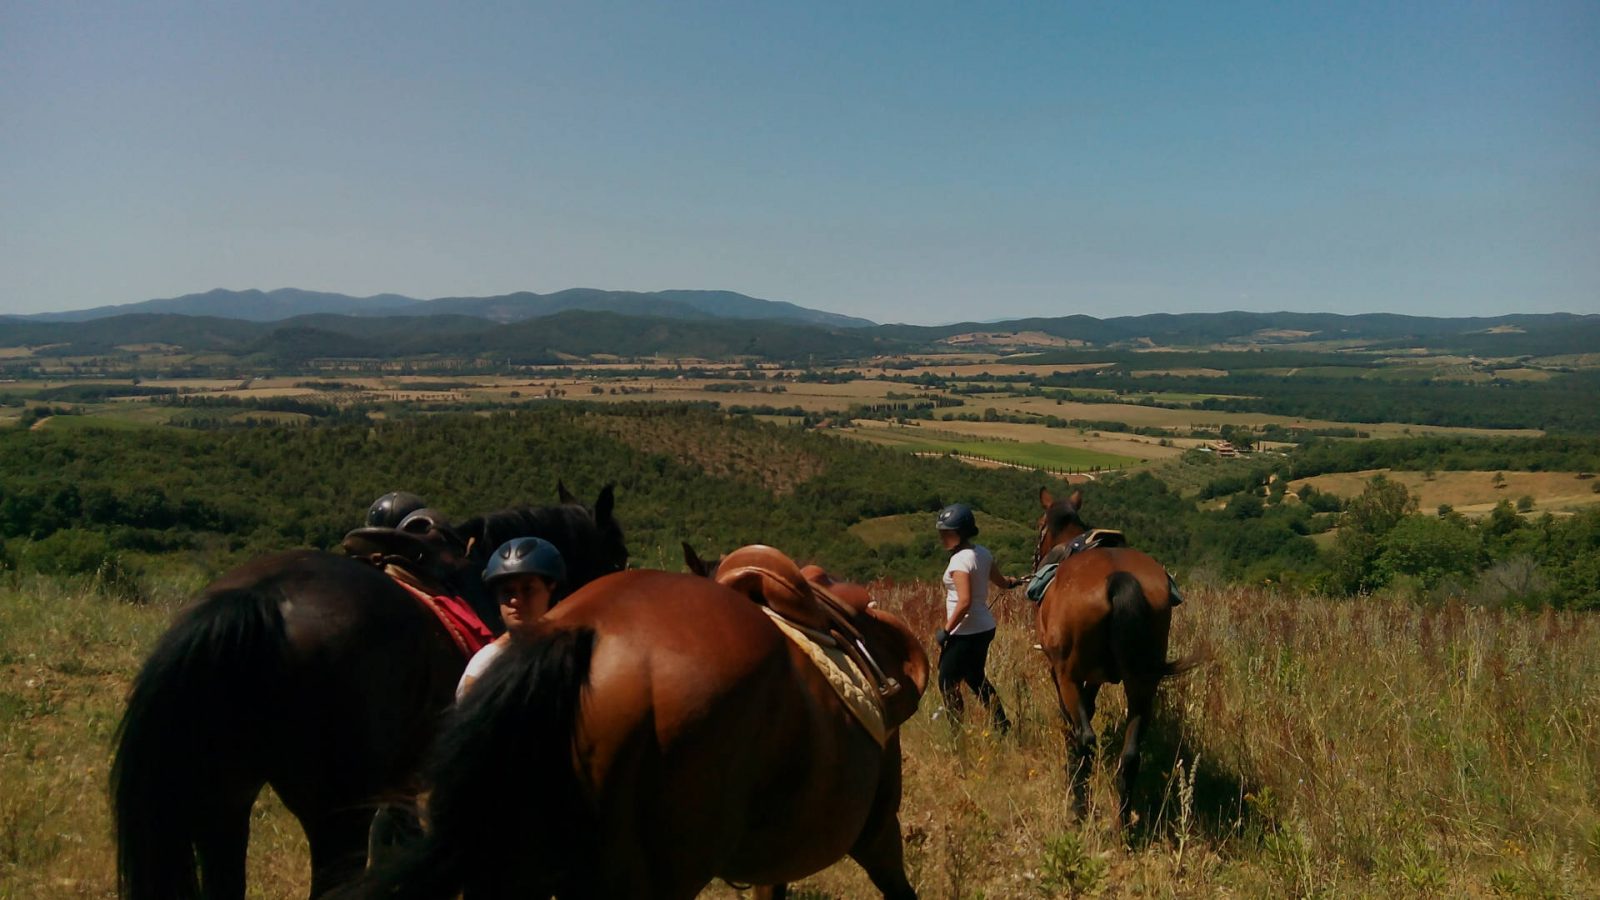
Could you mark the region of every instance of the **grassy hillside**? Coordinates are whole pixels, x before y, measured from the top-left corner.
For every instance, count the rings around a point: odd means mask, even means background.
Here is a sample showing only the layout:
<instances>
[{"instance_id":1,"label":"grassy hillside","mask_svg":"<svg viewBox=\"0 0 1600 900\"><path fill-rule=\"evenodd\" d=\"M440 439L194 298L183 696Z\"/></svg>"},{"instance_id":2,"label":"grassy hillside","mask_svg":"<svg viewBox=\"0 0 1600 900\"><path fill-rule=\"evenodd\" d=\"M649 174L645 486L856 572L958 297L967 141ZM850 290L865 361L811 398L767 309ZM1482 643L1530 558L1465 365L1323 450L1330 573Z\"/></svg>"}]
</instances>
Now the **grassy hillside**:
<instances>
[{"instance_id":1,"label":"grassy hillside","mask_svg":"<svg viewBox=\"0 0 1600 900\"><path fill-rule=\"evenodd\" d=\"M1055 702L1033 643L1025 600L1004 598L989 670L1018 726L1008 739L987 733L977 721L953 731L932 694L904 730L906 763L904 827L911 878L924 897L1030 898L1080 893L1127 897L1294 896L1468 896L1591 897L1600 891L1600 657L1600 619L1571 613L1510 614L1471 609L1276 597L1239 589L1195 590L1174 617L1174 649L1206 649L1213 661L1163 690L1135 806L1141 822L1124 836L1113 827L1115 797L1108 770L1095 773L1090 819L1078 822L1068 811ZM112 896L115 879L105 790L110 738L136 666L197 583L160 581L148 586L149 604L129 606L89 580L13 576L0 581L0 820L0 895L35 898ZM305 846L292 819L269 794L253 816L250 876L255 897L303 895L309 877ZM909 584L879 592L879 600L931 635L938 601L934 585ZM816 897L872 897L860 870L846 861L800 886ZM1099 719L1103 764L1114 760L1121 694L1106 690ZM719 884L709 896L735 896Z\"/></svg>"}]
</instances>

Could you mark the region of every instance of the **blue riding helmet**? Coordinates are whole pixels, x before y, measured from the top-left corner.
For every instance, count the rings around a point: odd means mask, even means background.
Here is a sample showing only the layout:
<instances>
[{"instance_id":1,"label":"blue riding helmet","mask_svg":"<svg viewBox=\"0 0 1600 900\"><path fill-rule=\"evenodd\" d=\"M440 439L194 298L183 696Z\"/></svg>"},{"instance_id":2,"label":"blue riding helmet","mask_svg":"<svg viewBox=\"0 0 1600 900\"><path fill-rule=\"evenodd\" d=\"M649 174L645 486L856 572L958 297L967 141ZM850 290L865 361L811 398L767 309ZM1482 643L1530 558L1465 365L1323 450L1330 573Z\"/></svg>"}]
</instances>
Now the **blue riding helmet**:
<instances>
[{"instance_id":1,"label":"blue riding helmet","mask_svg":"<svg viewBox=\"0 0 1600 900\"><path fill-rule=\"evenodd\" d=\"M562 555L552 543L537 537L524 537L511 540L500 546L493 554L482 575L484 584L492 584L501 578L522 574L533 574L542 576L558 583L566 579L566 568Z\"/></svg>"},{"instance_id":2,"label":"blue riding helmet","mask_svg":"<svg viewBox=\"0 0 1600 900\"><path fill-rule=\"evenodd\" d=\"M396 528L410 514L425 507L425 502L417 495L402 491L394 491L386 494L376 500L369 508L366 518L366 526L371 527Z\"/></svg>"},{"instance_id":3,"label":"blue riding helmet","mask_svg":"<svg viewBox=\"0 0 1600 900\"><path fill-rule=\"evenodd\" d=\"M966 539L972 537L980 533L971 507L965 504L957 503L947 506L939 512L936 522L937 530L946 531L954 531Z\"/></svg>"}]
</instances>

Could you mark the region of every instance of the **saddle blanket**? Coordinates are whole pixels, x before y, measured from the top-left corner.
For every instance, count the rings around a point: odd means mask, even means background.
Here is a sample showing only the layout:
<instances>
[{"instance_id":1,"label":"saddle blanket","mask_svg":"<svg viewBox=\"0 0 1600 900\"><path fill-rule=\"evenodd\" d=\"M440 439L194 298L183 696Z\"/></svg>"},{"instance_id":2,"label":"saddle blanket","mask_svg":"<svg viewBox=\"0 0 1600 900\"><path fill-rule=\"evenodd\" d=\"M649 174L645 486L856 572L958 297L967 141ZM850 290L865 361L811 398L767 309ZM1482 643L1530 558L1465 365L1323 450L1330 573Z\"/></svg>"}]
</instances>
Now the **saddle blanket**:
<instances>
[{"instance_id":1,"label":"saddle blanket","mask_svg":"<svg viewBox=\"0 0 1600 900\"><path fill-rule=\"evenodd\" d=\"M469 659L480 649L494 640L495 635L463 599L447 595L434 594L411 582L407 573L396 574L394 565L385 570L397 584L413 596L422 605L435 615L462 653Z\"/></svg>"},{"instance_id":2,"label":"saddle blanket","mask_svg":"<svg viewBox=\"0 0 1600 900\"><path fill-rule=\"evenodd\" d=\"M1073 554L1102 546L1109 547L1126 546L1126 539L1121 531L1097 528L1079 535L1067 544L1058 546L1045 556L1039 569L1034 573L1025 592L1030 601L1039 604L1054 579L1058 566Z\"/></svg>"},{"instance_id":3,"label":"saddle blanket","mask_svg":"<svg viewBox=\"0 0 1600 900\"><path fill-rule=\"evenodd\" d=\"M839 648L826 646L811 638L808 633L785 620L768 607L761 607L774 624L787 637L809 657L854 716L880 746L886 745L888 735L885 713L871 679Z\"/></svg>"}]
</instances>

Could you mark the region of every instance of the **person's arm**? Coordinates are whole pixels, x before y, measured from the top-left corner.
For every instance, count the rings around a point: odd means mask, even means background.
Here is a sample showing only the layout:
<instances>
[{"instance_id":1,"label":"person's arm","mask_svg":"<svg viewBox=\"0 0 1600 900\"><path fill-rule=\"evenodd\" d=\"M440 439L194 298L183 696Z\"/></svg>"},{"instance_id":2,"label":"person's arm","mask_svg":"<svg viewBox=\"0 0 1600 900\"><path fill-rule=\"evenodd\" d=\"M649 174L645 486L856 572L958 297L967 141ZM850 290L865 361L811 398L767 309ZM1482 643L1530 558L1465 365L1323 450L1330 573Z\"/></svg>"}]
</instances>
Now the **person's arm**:
<instances>
[{"instance_id":1,"label":"person's arm","mask_svg":"<svg viewBox=\"0 0 1600 900\"><path fill-rule=\"evenodd\" d=\"M1021 577L1006 577L1001 575L997 564L990 565L989 575L989 579L992 584L1002 589L1008 589L1013 588L1021 584L1025 580Z\"/></svg>"},{"instance_id":2,"label":"person's arm","mask_svg":"<svg viewBox=\"0 0 1600 900\"><path fill-rule=\"evenodd\" d=\"M500 636L489 645L479 650L469 661L456 689L456 699L458 703L468 693L499 652L483 653L490 646L499 645L502 650L509 640L509 633Z\"/></svg>"}]
</instances>

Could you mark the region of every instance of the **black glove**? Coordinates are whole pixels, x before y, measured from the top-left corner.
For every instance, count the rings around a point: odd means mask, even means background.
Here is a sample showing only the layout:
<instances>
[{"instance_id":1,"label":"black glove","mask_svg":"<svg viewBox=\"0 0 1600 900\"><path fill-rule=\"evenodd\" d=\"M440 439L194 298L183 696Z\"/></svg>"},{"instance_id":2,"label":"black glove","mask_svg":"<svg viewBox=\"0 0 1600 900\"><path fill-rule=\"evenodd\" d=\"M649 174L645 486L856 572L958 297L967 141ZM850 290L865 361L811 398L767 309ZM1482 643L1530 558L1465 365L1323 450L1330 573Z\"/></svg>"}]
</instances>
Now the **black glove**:
<instances>
[{"instance_id":1,"label":"black glove","mask_svg":"<svg viewBox=\"0 0 1600 900\"><path fill-rule=\"evenodd\" d=\"M936 632L935 637L936 644L942 649L946 644L950 636L949 632L944 628L940 627Z\"/></svg>"}]
</instances>

